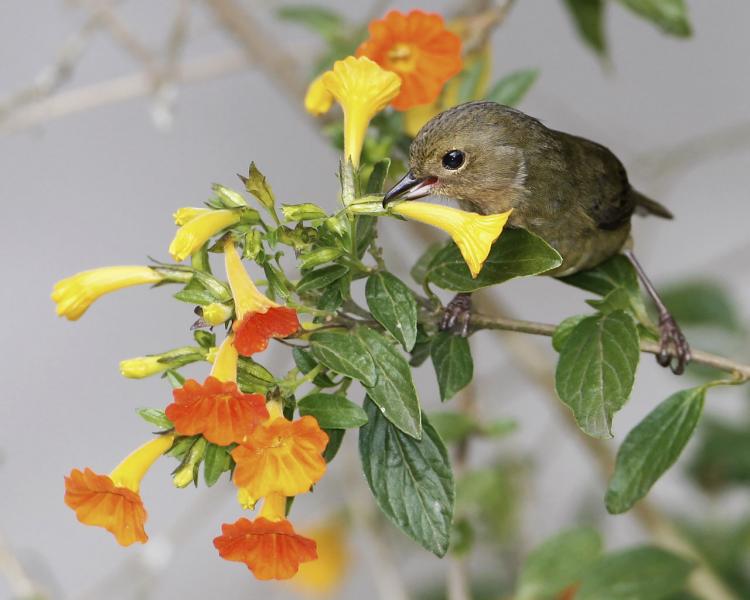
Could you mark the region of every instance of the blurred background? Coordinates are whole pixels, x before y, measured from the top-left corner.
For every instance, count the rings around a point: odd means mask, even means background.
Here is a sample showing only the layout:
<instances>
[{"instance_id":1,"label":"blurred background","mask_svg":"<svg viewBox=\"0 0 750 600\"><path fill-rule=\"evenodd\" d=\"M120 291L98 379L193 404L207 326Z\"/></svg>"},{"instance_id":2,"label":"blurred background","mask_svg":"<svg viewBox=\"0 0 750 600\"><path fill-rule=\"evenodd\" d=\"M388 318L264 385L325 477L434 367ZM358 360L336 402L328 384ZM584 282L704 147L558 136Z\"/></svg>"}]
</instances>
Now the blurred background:
<instances>
[{"instance_id":1,"label":"blurred background","mask_svg":"<svg viewBox=\"0 0 750 600\"><path fill-rule=\"evenodd\" d=\"M3 201L2 396L0 403L0 598L31 596L66 599L287 598L310 592L299 585L257 582L243 566L220 560L212 544L221 522L234 521L240 512L227 480L212 488L175 490L168 475L173 461L159 463L141 490L149 512L149 544L122 549L102 530L80 526L63 502L63 476L76 466L106 472L150 431L134 412L138 406L166 406L172 393L161 379L124 380L118 372L119 360L185 345L193 317L189 305L176 306L167 288L127 290L101 300L76 324L56 318L49 296L54 281L91 267L166 259L174 209L206 201L212 181L238 187L237 175L254 159L284 203L314 202L332 211L337 203L337 154L302 108L302 94L322 47L317 35L275 17L282 1L5 0L0 7L0 197ZM492 38L493 80L515 69L539 68L541 76L520 107L549 125L604 143L623 159L636 186L674 211L677 220L636 219L634 231L639 258L685 320L693 345L746 361L750 358L744 324L750 321L750 70L749 3L689 2L695 36L685 40L669 37L612 1L607 7L608 59L602 60L582 43L562 1L518 0ZM475 442L469 465L492 474L482 492L467 490L458 508L475 517L475 536L491 533L493 548L474 555L469 569L500 591L532 546L562 528L581 522L598 525L611 549L651 538L638 515L607 516L601 499L606 485L595 459L551 396L547 380L555 358L548 340L482 331L471 339L477 379L459 402L474 402L482 418L515 421L515 430L501 438ZM743 590L750 577L750 422L746 389L711 390L700 432L680 461L650 493L649 503L710 545L712 560ZM378 520L358 465L355 435L349 434L325 482L295 504L295 523L304 530L344 519L343 555L340 586L322 597L360 598L438 597L448 567ZM548 278L513 281L479 299L485 310L550 323L586 311L585 294ZM644 354L633 399L615 418L613 452L629 429L666 396L686 386ZM427 244L421 235L404 235L403 224L385 219L380 230L387 261L402 278ZM393 7L454 14L456 2L320 1L359 25ZM440 407L431 365L416 370L417 386L427 411ZM264 363L279 374L292 366L287 353L272 347ZM257 37L229 24L237 14L246 16Z\"/></svg>"}]
</instances>

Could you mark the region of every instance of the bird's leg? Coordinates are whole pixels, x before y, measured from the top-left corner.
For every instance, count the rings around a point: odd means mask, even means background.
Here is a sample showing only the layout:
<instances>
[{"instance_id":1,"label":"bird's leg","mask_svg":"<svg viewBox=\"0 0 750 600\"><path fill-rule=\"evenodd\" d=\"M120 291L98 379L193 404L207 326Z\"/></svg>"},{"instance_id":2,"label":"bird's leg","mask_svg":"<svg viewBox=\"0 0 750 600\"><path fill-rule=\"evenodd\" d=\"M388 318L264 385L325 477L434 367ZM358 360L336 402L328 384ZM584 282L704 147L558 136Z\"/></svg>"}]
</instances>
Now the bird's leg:
<instances>
[{"instance_id":1,"label":"bird's leg","mask_svg":"<svg viewBox=\"0 0 750 600\"><path fill-rule=\"evenodd\" d=\"M471 311L472 301L470 293L459 293L452 299L446 307L439 327L440 331L448 331L456 333L463 337L467 337L469 332L469 323L471 315Z\"/></svg>"},{"instance_id":2,"label":"bird's leg","mask_svg":"<svg viewBox=\"0 0 750 600\"><path fill-rule=\"evenodd\" d=\"M656 358L658 363L664 367L670 367L673 373L679 375L683 373L686 366L691 359L690 347L678 325L661 299L656 290L631 250L624 250L623 253L633 265L644 287L656 305L659 315L660 343L660 351Z\"/></svg>"}]
</instances>

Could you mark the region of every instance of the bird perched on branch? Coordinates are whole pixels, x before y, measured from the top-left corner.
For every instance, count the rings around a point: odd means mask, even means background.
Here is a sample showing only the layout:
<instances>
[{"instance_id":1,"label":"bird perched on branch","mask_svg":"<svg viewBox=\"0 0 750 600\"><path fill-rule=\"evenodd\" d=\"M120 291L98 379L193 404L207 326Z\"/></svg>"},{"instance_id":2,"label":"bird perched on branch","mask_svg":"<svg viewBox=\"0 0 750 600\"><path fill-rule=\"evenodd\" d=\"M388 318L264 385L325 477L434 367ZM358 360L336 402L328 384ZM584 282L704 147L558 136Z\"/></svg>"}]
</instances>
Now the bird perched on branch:
<instances>
[{"instance_id":1,"label":"bird perched on branch","mask_svg":"<svg viewBox=\"0 0 750 600\"><path fill-rule=\"evenodd\" d=\"M410 171L384 196L384 205L395 199L409 200L431 195L446 196L457 200L464 209L484 214L500 213L513 209L508 225L526 229L542 238L559 252L563 259L562 266L546 274L561 277L594 267L618 253L624 254L633 264L644 286L658 308L662 351L656 356L659 363L680 375L690 358L690 349L680 330L630 249L631 216L636 212L672 219L672 215L665 207L641 194L630 185L625 168L615 155L604 146L576 136L547 128L539 121L517 110L492 102L471 102L446 110L425 124L410 146ZM471 303L469 294L459 294L447 307L441 328L450 331L458 325L463 335L467 332Z\"/></svg>"}]
</instances>

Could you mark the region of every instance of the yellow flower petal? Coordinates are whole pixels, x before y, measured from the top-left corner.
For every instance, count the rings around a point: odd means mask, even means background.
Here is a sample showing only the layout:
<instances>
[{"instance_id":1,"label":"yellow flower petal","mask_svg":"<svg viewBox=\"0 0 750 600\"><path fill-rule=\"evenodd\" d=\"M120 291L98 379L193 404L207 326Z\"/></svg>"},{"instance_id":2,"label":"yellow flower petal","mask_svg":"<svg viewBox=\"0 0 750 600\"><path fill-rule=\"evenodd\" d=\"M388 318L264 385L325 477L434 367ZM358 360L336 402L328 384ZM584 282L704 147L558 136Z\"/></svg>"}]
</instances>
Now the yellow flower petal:
<instances>
[{"instance_id":1,"label":"yellow flower petal","mask_svg":"<svg viewBox=\"0 0 750 600\"><path fill-rule=\"evenodd\" d=\"M188 207L184 207L177 210L173 215L175 225L182 226L200 215L209 213L212 210L208 208Z\"/></svg>"},{"instance_id":2,"label":"yellow flower petal","mask_svg":"<svg viewBox=\"0 0 750 600\"><path fill-rule=\"evenodd\" d=\"M230 317L232 313L232 308L224 304L218 303L212 303L202 308L202 319L207 323L213 326L219 325L227 321Z\"/></svg>"},{"instance_id":3,"label":"yellow flower petal","mask_svg":"<svg viewBox=\"0 0 750 600\"><path fill-rule=\"evenodd\" d=\"M124 459L110 474L110 478L116 486L124 487L138 494L140 482L155 461L171 448L175 436L172 434L158 436L139 447Z\"/></svg>"},{"instance_id":4,"label":"yellow flower petal","mask_svg":"<svg viewBox=\"0 0 750 600\"><path fill-rule=\"evenodd\" d=\"M244 266L233 242L229 240L224 245L225 266L228 279L234 300L237 319L239 323L247 313L266 313L269 308L280 306L272 301L259 291L248 274Z\"/></svg>"},{"instance_id":5,"label":"yellow flower petal","mask_svg":"<svg viewBox=\"0 0 750 600\"><path fill-rule=\"evenodd\" d=\"M268 494L265 498L259 516L267 519L270 521L279 521L286 518L286 496L279 494Z\"/></svg>"},{"instance_id":6,"label":"yellow flower petal","mask_svg":"<svg viewBox=\"0 0 750 600\"><path fill-rule=\"evenodd\" d=\"M304 101L306 111L314 116L319 116L329 111L334 99L332 95L323 82L322 75L312 81L308 88Z\"/></svg>"},{"instance_id":7,"label":"yellow flower petal","mask_svg":"<svg viewBox=\"0 0 750 600\"><path fill-rule=\"evenodd\" d=\"M72 321L79 319L94 301L103 295L113 291L136 285L158 283L163 280L163 276L153 269L146 266L116 266L100 268L82 272L57 282L54 286L51 298L57 305L56 309L58 316L63 316Z\"/></svg>"},{"instance_id":8,"label":"yellow flower petal","mask_svg":"<svg viewBox=\"0 0 750 600\"><path fill-rule=\"evenodd\" d=\"M136 379L145 378L163 371L170 367L169 363L164 361L160 361L160 355L153 356L145 356L122 360L119 365L121 375L127 378L131 378Z\"/></svg>"},{"instance_id":9,"label":"yellow flower petal","mask_svg":"<svg viewBox=\"0 0 750 600\"><path fill-rule=\"evenodd\" d=\"M482 215L450 207L415 201L407 201L394 205L390 208L391 212L402 216L441 228L451 236L458 247L474 279L480 272L494 242L500 235L512 211L490 215Z\"/></svg>"},{"instance_id":10,"label":"yellow flower petal","mask_svg":"<svg viewBox=\"0 0 750 600\"><path fill-rule=\"evenodd\" d=\"M371 120L376 113L384 109L392 99L398 95L401 85L401 80L395 73L382 69L378 64L365 57L356 58L351 56L334 64L334 69L321 75L324 85L342 107L344 114L344 133L345 157L351 160L355 168L359 166L360 157L365 134Z\"/></svg>"},{"instance_id":11,"label":"yellow flower petal","mask_svg":"<svg viewBox=\"0 0 750 600\"><path fill-rule=\"evenodd\" d=\"M237 376L238 354L233 342L234 335L227 336L219 347L213 359L213 363L211 375L221 381L228 382L236 382Z\"/></svg>"},{"instance_id":12,"label":"yellow flower petal","mask_svg":"<svg viewBox=\"0 0 750 600\"><path fill-rule=\"evenodd\" d=\"M228 210L209 210L208 212L202 213L188 221L180 227L169 247L169 252L176 262L183 261L194 253L212 237L222 230L240 221L240 211Z\"/></svg>"}]
</instances>

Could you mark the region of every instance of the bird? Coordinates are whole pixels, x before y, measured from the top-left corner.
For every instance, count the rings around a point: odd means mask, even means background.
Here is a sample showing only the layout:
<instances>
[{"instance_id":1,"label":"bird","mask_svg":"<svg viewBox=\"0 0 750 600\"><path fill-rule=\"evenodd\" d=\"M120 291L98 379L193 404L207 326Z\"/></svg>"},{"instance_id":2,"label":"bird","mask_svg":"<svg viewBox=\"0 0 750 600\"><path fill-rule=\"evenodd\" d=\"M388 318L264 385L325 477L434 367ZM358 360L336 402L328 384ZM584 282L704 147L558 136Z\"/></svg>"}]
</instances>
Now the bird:
<instances>
[{"instance_id":1,"label":"bird","mask_svg":"<svg viewBox=\"0 0 750 600\"><path fill-rule=\"evenodd\" d=\"M633 188L622 162L605 146L578 136L549 128L539 120L516 109L490 101L476 101L457 105L436 115L421 128L410 144L408 172L383 196L384 207L394 200L411 200L433 195L455 199L463 209L486 215L512 210L508 225L514 228L523 228L543 239L561 254L562 265L544 274L559 278L593 268L617 254L624 254L632 264L646 291L653 300L659 314L660 346L657 361L677 374L682 374L691 357L689 344L632 251L631 218L636 213L672 219L673 215L667 208ZM458 294L446 307L440 329L467 335L471 306L470 294Z\"/></svg>"}]
</instances>

